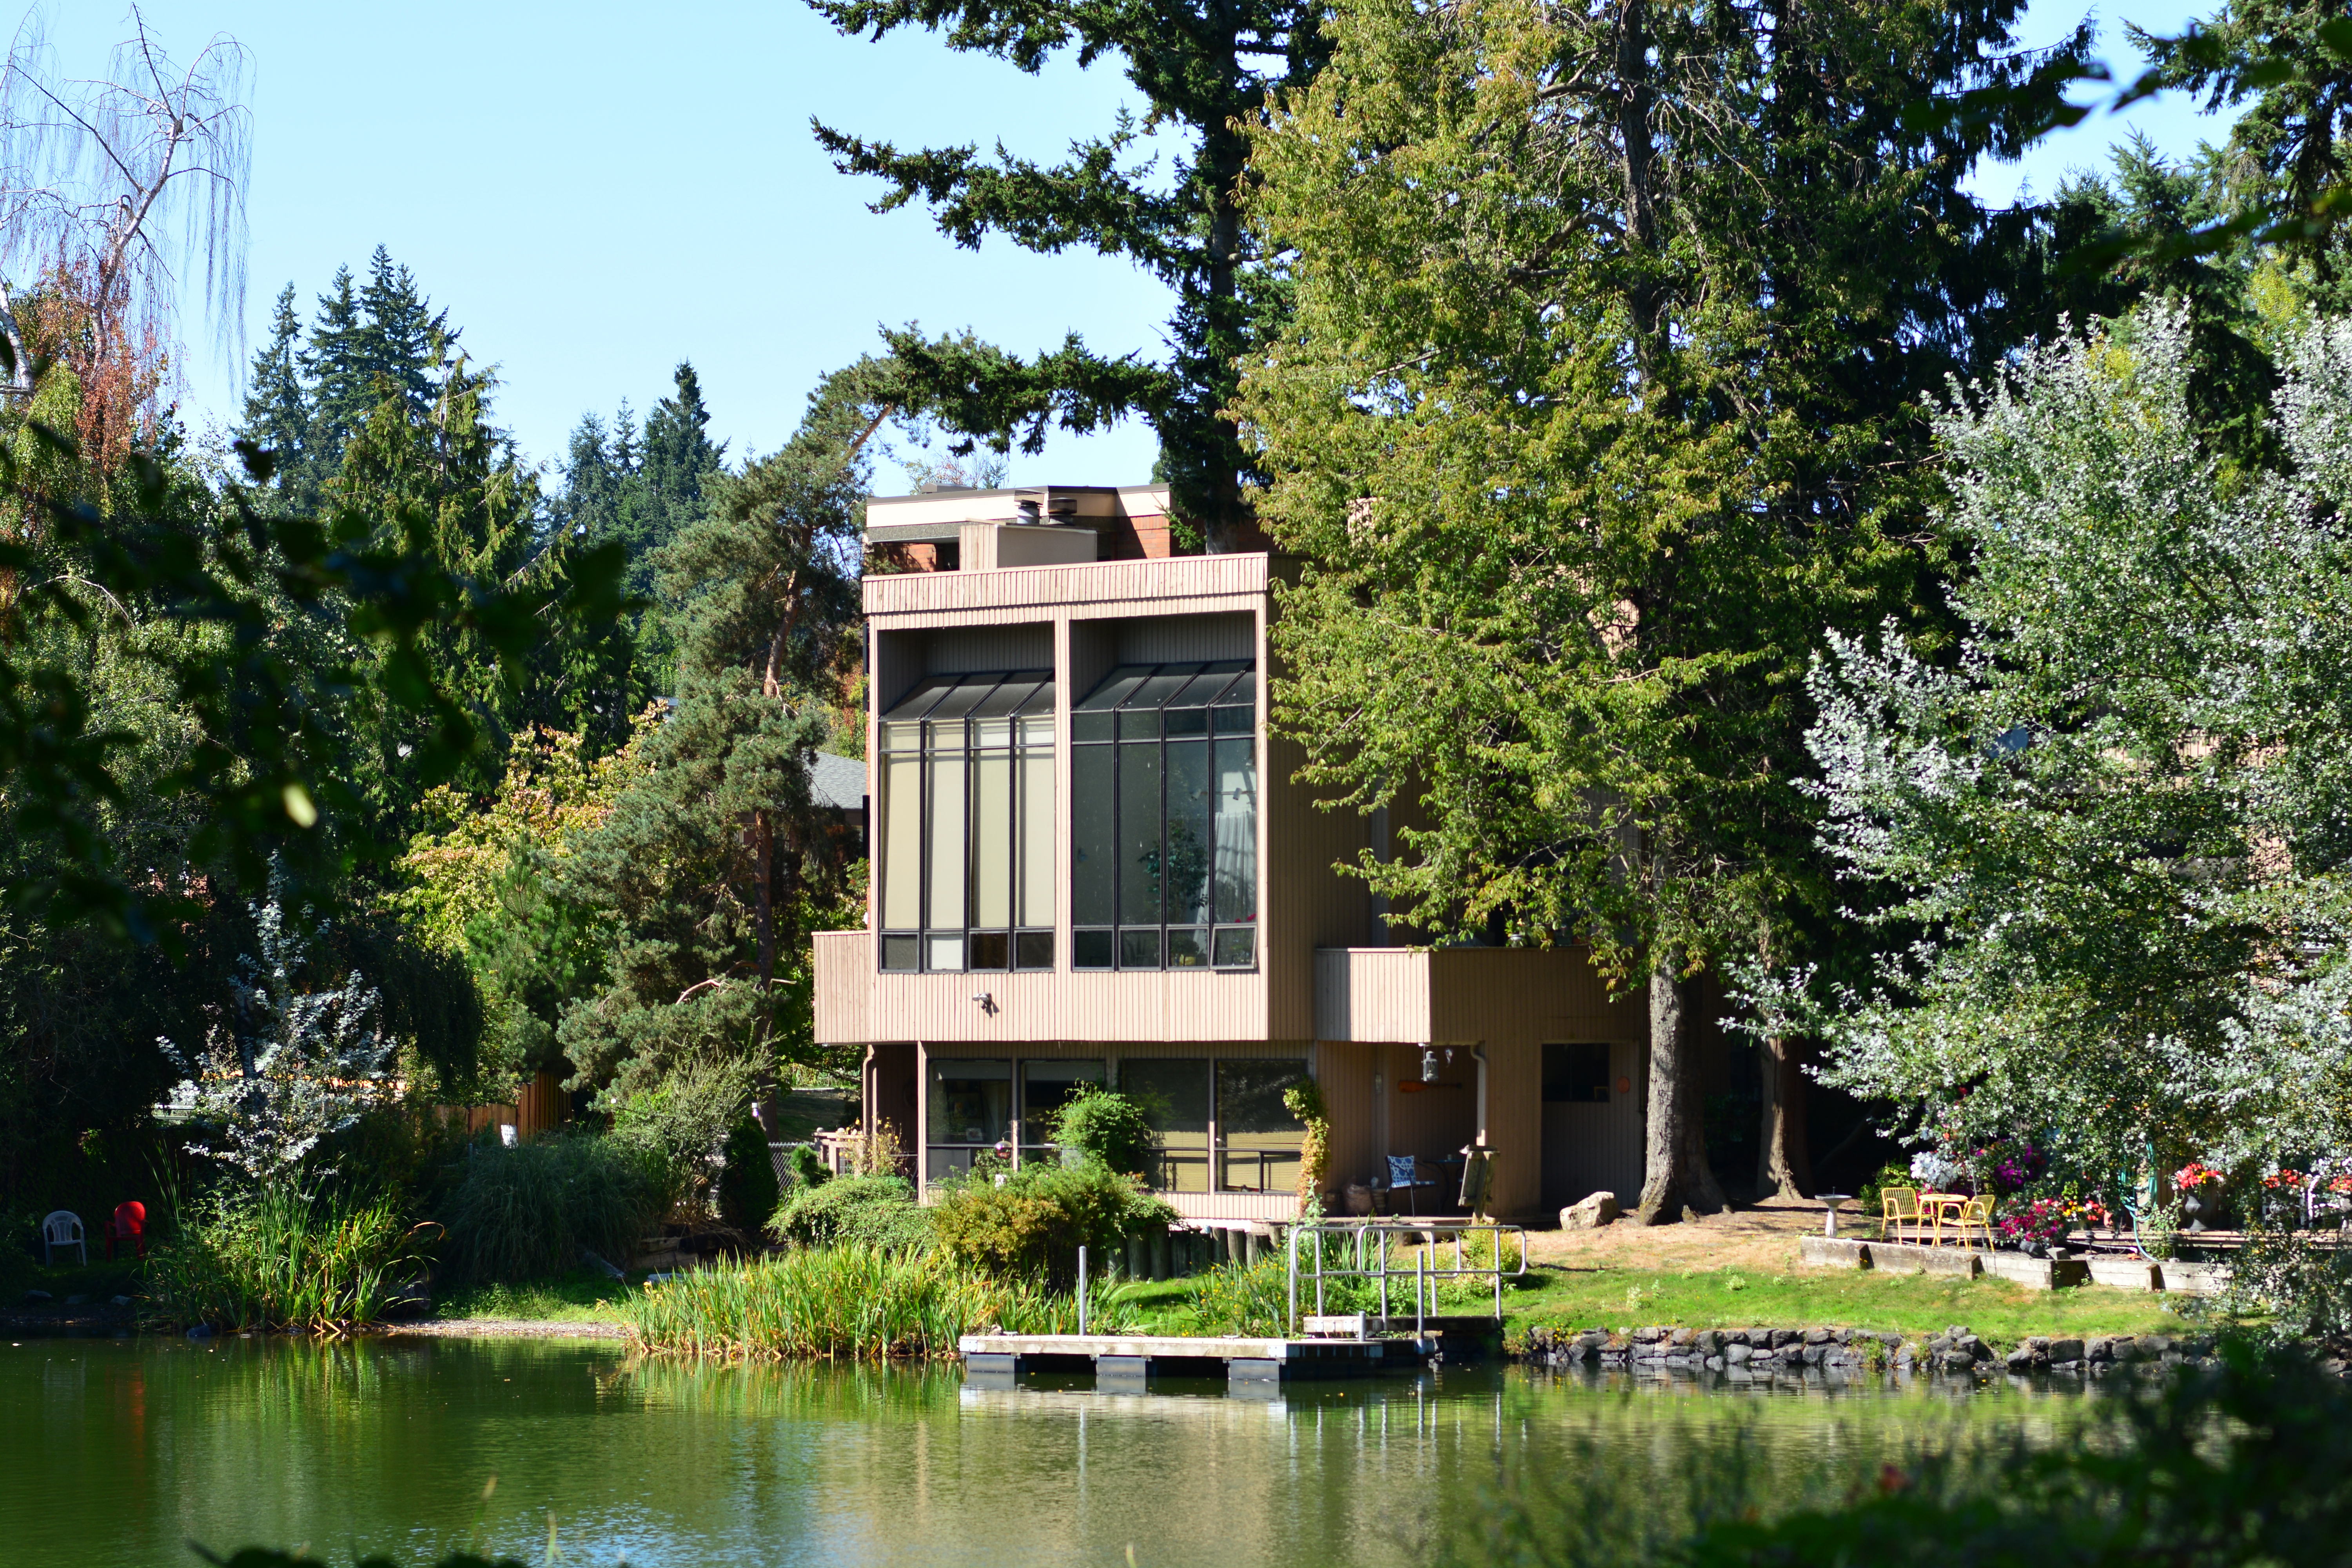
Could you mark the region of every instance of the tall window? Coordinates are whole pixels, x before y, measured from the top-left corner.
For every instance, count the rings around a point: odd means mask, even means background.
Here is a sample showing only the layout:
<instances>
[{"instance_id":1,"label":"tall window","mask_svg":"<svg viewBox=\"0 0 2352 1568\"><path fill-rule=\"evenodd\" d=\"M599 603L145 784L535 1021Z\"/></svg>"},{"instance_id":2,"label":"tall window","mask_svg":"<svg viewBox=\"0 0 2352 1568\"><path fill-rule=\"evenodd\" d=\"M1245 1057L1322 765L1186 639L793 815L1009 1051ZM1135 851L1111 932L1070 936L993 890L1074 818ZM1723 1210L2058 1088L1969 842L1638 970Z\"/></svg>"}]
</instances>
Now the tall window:
<instances>
[{"instance_id":1,"label":"tall window","mask_svg":"<svg viewBox=\"0 0 2352 1568\"><path fill-rule=\"evenodd\" d=\"M1256 838L1255 673L1248 661L1126 666L1112 672L1073 712L1074 964L1080 969L1249 968L1255 965L1257 899Z\"/></svg>"},{"instance_id":2,"label":"tall window","mask_svg":"<svg viewBox=\"0 0 2352 1568\"><path fill-rule=\"evenodd\" d=\"M1049 969L1054 965L1053 747L1054 684L1048 670L930 677L883 717L880 725L880 910L882 968L896 971Z\"/></svg>"}]
</instances>

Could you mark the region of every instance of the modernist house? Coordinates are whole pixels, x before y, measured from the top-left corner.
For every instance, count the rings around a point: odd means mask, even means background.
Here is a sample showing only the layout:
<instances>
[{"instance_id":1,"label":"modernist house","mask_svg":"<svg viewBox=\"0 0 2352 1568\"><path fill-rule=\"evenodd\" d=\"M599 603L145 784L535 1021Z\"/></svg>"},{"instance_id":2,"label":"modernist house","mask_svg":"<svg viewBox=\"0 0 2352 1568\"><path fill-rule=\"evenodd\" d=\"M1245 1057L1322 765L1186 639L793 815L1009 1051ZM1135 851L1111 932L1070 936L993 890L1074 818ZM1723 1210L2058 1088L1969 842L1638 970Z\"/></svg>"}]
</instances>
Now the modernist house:
<instances>
[{"instance_id":1,"label":"modernist house","mask_svg":"<svg viewBox=\"0 0 2352 1568\"><path fill-rule=\"evenodd\" d=\"M1305 1076L1318 1080L1333 1122L1330 1211L1342 1212L1345 1187L1387 1178L1391 1156L1413 1156L1424 1188L1396 1194L1398 1212L1459 1213L1460 1151L1482 1136L1494 1155L1492 1213L1533 1217L1603 1187L1630 1197L1641 1182L1647 1016L1638 998L1612 1003L1581 951L1400 945L1362 884L1332 868L1387 847L1381 817L1319 810L1292 779L1302 754L1267 733L1268 626L1284 563L1269 554L1171 555L1164 488L938 492L869 503L867 535L909 569L867 575L871 894L867 929L815 938L816 1030L824 1043L863 1046L866 1130L888 1123L926 1184L956 1173L1002 1140L1023 1160L1051 1156L1052 1113L1079 1083L1107 1083L1144 1101L1162 1143L1152 1182L1195 1224L1231 1228L1293 1215L1302 1130L1283 1107L1283 1090Z\"/></svg>"}]
</instances>

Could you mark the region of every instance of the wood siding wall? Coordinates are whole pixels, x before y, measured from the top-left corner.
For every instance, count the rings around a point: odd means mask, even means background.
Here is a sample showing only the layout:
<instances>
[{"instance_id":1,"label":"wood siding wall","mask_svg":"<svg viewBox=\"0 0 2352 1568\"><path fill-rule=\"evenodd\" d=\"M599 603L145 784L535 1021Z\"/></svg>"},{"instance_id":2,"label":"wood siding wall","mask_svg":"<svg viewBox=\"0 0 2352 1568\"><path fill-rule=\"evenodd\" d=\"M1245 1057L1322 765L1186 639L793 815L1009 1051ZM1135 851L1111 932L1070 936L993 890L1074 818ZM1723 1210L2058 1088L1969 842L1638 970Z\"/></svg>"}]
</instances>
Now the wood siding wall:
<instances>
[{"instance_id":1,"label":"wood siding wall","mask_svg":"<svg viewBox=\"0 0 2352 1568\"><path fill-rule=\"evenodd\" d=\"M1542 1097L1542 1047L1548 1043L1609 1043L1614 1068L1646 1058L1647 1019L1638 998L1612 1000L1582 950L1457 948L1436 950L1352 949L1316 953L1317 1035L1319 1041L1350 1040L1391 1045L1374 1134L1385 1129L1389 1152L1431 1157L1457 1147L1481 1126L1475 1061L1466 1047L1476 1046L1487 1060L1483 1127L1496 1153L1495 1212L1531 1215L1543 1210L1550 1193L1588 1174L1622 1175L1626 1147L1639 1148L1642 1095L1613 1096L1599 1119L1548 1116ZM1405 1093L1397 1088L1399 1073L1418 1079L1420 1043L1455 1047L1454 1061L1440 1066L1440 1082L1463 1085Z\"/></svg>"},{"instance_id":2,"label":"wood siding wall","mask_svg":"<svg viewBox=\"0 0 2352 1568\"><path fill-rule=\"evenodd\" d=\"M816 1043L831 1046L864 1044L876 1038L869 1024L869 1004L877 959L874 937L866 931L815 932L813 939L813 992L814 1034Z\"/></svg>"}]
</instances>

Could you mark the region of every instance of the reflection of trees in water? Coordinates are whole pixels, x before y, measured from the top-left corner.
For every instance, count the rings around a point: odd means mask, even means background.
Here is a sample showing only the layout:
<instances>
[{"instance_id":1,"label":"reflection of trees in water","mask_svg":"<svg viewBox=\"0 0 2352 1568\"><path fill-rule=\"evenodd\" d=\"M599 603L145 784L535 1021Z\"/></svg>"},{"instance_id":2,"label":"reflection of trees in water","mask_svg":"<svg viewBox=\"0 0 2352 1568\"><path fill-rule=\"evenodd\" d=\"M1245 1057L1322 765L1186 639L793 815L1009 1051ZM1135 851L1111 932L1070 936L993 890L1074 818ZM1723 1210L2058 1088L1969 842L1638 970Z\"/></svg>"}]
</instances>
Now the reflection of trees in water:
<instances>
[{"instance_id":1,"label":"reflection of trees in water","mask_svg":"<svg viewBox=\"0 0 2352 1568\"><path fill-rule=\"evenodd\" d=\"M633 1354L599 1380L599 1387L646 1407L729 1416L871 1416L954 1408L962 1381L961 1367L921 1365L894 1366L795 1362L730 1363Z\"/></svg>"}]
</instances>

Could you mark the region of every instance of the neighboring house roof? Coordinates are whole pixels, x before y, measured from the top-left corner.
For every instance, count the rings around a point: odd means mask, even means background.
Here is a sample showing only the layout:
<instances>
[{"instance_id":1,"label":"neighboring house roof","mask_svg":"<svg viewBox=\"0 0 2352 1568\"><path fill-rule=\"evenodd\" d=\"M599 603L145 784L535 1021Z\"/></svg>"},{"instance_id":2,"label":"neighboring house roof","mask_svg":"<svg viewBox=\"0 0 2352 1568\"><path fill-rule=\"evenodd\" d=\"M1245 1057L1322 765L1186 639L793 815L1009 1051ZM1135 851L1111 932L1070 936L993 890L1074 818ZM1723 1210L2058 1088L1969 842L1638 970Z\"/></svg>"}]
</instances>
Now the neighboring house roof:
<instances>
[{"instance_id":1,"label":"neighboring house roof","mask_svg":"<svg viewBox=\"0 0 2352 1568\"><path fill-rule=\"evenodd\" d=\"M842 810L860 810L866 805L866 765L859 760L819 752L814 753L810 774L811 801L816 805Z\"/></svg>"}]
</instances>

